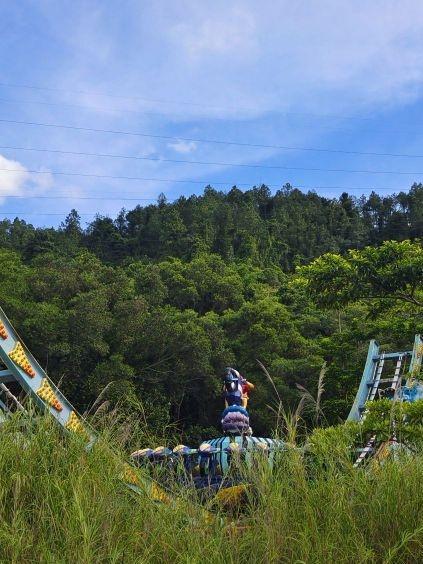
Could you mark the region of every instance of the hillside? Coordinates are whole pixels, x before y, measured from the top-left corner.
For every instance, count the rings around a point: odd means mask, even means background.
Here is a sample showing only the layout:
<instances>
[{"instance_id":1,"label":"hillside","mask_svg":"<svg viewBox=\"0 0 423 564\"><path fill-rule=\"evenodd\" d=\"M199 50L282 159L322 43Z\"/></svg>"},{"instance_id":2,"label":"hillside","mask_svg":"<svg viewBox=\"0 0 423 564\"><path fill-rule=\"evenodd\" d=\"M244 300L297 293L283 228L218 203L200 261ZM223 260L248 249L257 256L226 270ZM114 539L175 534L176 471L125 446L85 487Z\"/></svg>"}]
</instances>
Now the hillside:
<instances>
[{"instance_id":1,"label":"hillside","mask_svg":"<svg viewBox=\"0 0 423 564\"><path fill-rule=\"evenodd\" d=\"M19 220L0 222L0 301L38 359L82 413L99 398L130 412L137 410L147 425L152 425L159 436L180 435L188 443L219 432L216 427L221 407L220 380L224 366L237 366L257 386L252 399L254 432L265 435L273 428L275 393L256 360L268 369L286 408L294 408L298 400L297 383L314 394L321 365L328 363L322 404L325 421L332 424L344 419L355 393L369 338L378 338L382 345L401 351L417 332L423 332L421 305L378 292L386 285L410 283L418 294L421 290L421 246L417 238L423 235L423 187L414 184L409 193L356 200L346 194L334 201L287 187L273 196L265 186L243 193L235 188L226 195L207 187L202 197L181 198L170 205L162 197L157 205L122 212L116 220L98 217L83 230L74 210L59 229L37 229ZM367 258L377 271L376 288L363 285L364 296L350 290L340 297L331 282L340 269L322 277L318 260L309 269L298 269L326 251L345 257L349 249L378 248L384 240L416 240L382 250L378 256ZM401 283L382 268L404 262ZM361 281L344 281L341 276L340 286L360 288ZM325 288L333 299L321 300Z\"/></svg>"},{"instance_id":2,"label":"hillside","mask_svg":"<svg viewBox=\"0 0 423 564\"><path fill-rule=\"evenodd\" d=\"M358 468L353 467L355 447L362 447L376 428L381 441L392 437L391 401L373 402L363 423L343 423L355 395L370 338L378 338L383 349L407 351L414 333L423 332L423 250L420 240L421 210L414 201L421 196L421 187L413 187L401 211L398 197L386 198L393 206L384 220L369 222L368 202L353 202L349 238L329 219L343 208L346 201L322 201L321 229L316 229L316 216L307 216L307 201L313 211L316 195L286 191L283 204L268 196L276 218L284 211L296 235L284 228L270 238L269 225L280 226L279 219L246 220L243 238L256 244L239 247L242 209L261 215L257 206L230 202L233 195L213 194L216 204L209 222L199 218L212 191L191 203L191 223L181 221L177 203L137 208L115 220L99 217L83 231L74 211L60 229L36 229L20 221L2 222L3 238L0 250L0 302L50 377L95 427L100 437L88 453L81 438L62 434L49 417L38 417L27 400L30 417L18 411L0 425L0 555L6 562L68 562L258 562L419 562L423 547L421 482L423 478L421 400L397 412L396 432L407 446L381 463L377 457ZM150 470L166 489L166 503L154 501L143 489L137 495L122 482L122 464L128 453L142 446L183 442L195 447L206 438L220 436L219 417L222 409L221 374L226 365L237 366L256 386L249 405L254 434L283 438L284 448L275 453L272 466L258 453L252 465L233 458L228 470L244 492L236 497L205 496L179 479L177 467L153 466ZM170 217L181 233L147 244L141 224L162 234ZM231 212L233 229L222 230L218 209ZM188 245L188 224L198 247ZM407 226L401 234L391 227L396 222ZM129 226L133 214L138 214L138 229ZM296 214L288 205L300 198ZM317 395L319 404L303 400ZM271 254L271 249L286 249L283 254Z\"/></svg>"}]
</instances>

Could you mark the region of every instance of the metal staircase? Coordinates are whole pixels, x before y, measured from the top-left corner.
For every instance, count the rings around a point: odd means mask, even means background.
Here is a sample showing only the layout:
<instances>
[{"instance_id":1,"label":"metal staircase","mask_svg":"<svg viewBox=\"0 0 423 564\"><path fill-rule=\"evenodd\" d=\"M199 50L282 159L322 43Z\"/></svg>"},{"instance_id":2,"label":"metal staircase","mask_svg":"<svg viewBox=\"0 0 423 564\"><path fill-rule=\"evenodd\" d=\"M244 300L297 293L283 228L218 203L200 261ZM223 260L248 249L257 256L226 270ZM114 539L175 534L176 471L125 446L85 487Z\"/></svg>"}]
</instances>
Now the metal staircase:
<instances>
[{"instance_id":1,"label":"metal staircase","mask_svg":"<svg viewBox=\"0 0 423 564\"><path fill-rule=\"evenodd\" d=\"M400 391L404 384L404 377L408 378L420 368L422 361L423 340L420 335L416 335L413 350L400 352L386 353L380 351L379 345L374 339L370 343L367 358L361 381L352 407L348 416L347 420L352 421L360 421L364 415L366 402L384 398L395 399L399 396ZM391 373L385 374L392 366L392 362L395 362L395 367Z\"/></svg>"},{"instance_id":2,"label":"metal staircase","mask_svg":"<svg viewBox=\"0 0 423 564\"><path fill-rule=\"evenodd\" d=\"M411 385L413 377L421 369L423 352L423 341L420 335L416 335L413 350L409 351L386 353L381 351L378 343L373 339L370 343L366 363L354 403L346 420L351 421L363 421L366 417L366 403L383 399L410 401L403 392ZM365 459L378 452L377 435L372 435L363 448L357 449L358 456L353 466L357 467L363 463ZM423 399L423 389L415 395L415 399ZM394 435L388 443L397 442ZM385 445L381 445L382 450Z\"/></svg>"}]
</instances>

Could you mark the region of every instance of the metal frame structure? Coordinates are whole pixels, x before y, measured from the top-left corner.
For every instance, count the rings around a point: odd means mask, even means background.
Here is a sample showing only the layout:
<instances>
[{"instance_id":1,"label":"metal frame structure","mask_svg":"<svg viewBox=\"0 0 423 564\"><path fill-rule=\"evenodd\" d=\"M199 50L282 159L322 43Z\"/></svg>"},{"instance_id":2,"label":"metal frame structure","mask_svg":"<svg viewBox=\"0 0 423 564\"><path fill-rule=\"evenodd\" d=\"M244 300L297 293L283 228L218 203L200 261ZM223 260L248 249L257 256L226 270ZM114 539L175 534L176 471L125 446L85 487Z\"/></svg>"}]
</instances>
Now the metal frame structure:
<instances>
[{"instance_id":1,"label":"metal frame structure","mask_svg":"<svg viewBox=\"0 0 423 564\"><path fill-rule=\"evenodd\" d=\"M366 404L383 397L393 400L410 401L417 399L423 399L423 386L420 385L415 394L413 400L406 398L405 391L410 392L410 387L414 384L413 379L421 369L423 352L423 341L420 335L415 335L413 351L386 353L380 351L379 345L374 339L370 343L366 362L355 400L349 414L347 421L363 422L366 416ZM375 433L370 437L364 447L356 450L358 456L354 464L356 468L363 464L365 460L373 455L377 458L389 452L394 445L399 446L394 432L391 439L381 443L378 450L377 446L378 442ZM394 373L384 377L383 373L387 365L386 361L396 360ZM407 376L405 376L406 361L410 359ZM405 386L402 382L407 377Z\"/></svg>"},{"instance_id":2,"label":"metal frame structure","mask_svg":"<svg viewBox=\"0 0 423 564\"><path fill-rule=\"evenodd\" d=\"M77 433L84 437L88 446L95 441L95 434L81 418L73 406L50 379L46 373L25 345L2 309L0 307L0 358L6 368L0 371L0 380L1 388L7 395L11 393L5 385L11 383L17 383L43 411L48 411L62 427L69 431ZM13 398L18 408L23 409L17 398Z\"/></svg>"},{"instance_id":3,"label":"metal frame structure","mask_svg":"<svg viewBox=\"0 0 423 564\"><path fill-rule=\"evenodd\" d=\"M0 359L6 368L0 371L0 392L12 401L17 409L21 410L25 409L19 400L9 389L6 384L17 383L36 404L45 412L49 412L57 422L65 431L78 434L86 444L87 450L91 448L97 439L96 433L80 415L58 388L51 380L23 342L7 317L2 308L0 308ZM170 502L170 498L154 480L141 476L131 464L123 463L120 478L128 487L138 493L144 490L154 501ZM0 424L5 421L10 411L6 403L0 400Z\"/></svg>"},{"instance_id":4,"label":"metal frame structure","mask_svg":"<svg viewBox=\"0 0 423 564\"><path fill-rule=\"evenodd\" d=\"M371 340L363 373L354 402L347 419L349 421L360 421L363 417L365 410L365 405L367 401L372 401L378 397L377 394L383 391L389 390L392 394L392 399L397 397L403 385L401 371L405 365L404 363L409 359L408 378L417 372L421 365L422 361L423 341L420 335L415 336L413 351L409 351L386 353L380 351L380 346L375 340ZM394 374L387 377L383 377L386 370L387 360L397 360ZM383 388L382 385L389 385Z\"/></svg>"}]
</instances>

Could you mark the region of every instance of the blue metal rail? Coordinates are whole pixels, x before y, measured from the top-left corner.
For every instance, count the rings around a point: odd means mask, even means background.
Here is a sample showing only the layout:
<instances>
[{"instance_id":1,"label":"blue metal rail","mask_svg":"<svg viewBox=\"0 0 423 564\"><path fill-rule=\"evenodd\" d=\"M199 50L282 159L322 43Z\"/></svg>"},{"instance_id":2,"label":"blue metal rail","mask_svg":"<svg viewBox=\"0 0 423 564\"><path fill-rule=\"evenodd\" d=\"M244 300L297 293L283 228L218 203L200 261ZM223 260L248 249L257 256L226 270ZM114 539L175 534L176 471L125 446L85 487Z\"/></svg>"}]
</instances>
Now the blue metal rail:
<instances>
[{"instance_id":1,"label":"blue metal rail","mask_svg":"<svg viewBox=\"0 0 423 564\"><path fill-rule=\"evenodd\" d=\"M410 358L410 362L407 376L409 380L419 371L422 363L423 345L423 341L420 335L416 335L413 350L409 351L387 353L381 352L379 344L374 340L370 341L366 362L358 390L354 402L347 419L349 421L358 421L362 418L365 408L366 402L375 398L381 384L386 383L391 383L391 388L394 396L401 389L402 385L402 376L400 372L405 360ZM386 360L397 360L397 365L394 375L387 378L383 378L383 372Z\"/></svg>"},{"instance_id":2,"label":"blue metal rail","mask_svg":"<svg viewBox=\"0 0 423 564\"><path fill-rule=\"evenodd\" d=\"M69 431L78 433L86 439L88 445L95 440L95 434L81 418L75 409L52 381L22 341L2 309L0 307L0 358L7 370L0 370L0 383L17 382L41 409L50 413L60 425Z\"/></svg>"},{"instance_id":3,"label":"blue metal rail","mask_svg":"<svg viewBox=\"0 0 423 564\"><path fill-rule=\"evenodd\" d=\"M18 409L24 408L4 384L16 382L41 409L48 412L66 431L76 433L86 442L87 448L91 447L97 438L95 432L82 418L72 405L51 380L25 345L2 309L0 307L0 359L7 368L0 371L0 386L5 388L6 395L13 400ZM132 489L137 492L144 491L154 500L170 502L169 496L152 480L140 475L129 463L122 464L121 479ZM4 402L0 401L0 423L6 419L8 408Z\"/></svg>"}]
</instances>

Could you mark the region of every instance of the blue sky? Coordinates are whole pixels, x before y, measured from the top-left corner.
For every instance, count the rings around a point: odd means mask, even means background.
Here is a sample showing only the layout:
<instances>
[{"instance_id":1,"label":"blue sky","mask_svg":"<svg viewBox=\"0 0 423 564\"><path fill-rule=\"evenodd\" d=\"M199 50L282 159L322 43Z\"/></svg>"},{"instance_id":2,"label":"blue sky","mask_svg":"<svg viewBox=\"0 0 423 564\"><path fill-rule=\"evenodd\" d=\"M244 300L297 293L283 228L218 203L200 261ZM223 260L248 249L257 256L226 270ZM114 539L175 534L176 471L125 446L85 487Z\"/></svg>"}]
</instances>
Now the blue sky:
<instances>
[{"instance_id":1,"label":"blue sky","mask_svg":"<svg viewBox=\"0 0 423 564\"><path fill-rule=\"evenodd\" d=\"M85 224L97 213L115 216L118 210L154 200L161 191L171 200L182 194L200 193L207 183L225 190L236 184L242 188L264 182L276 188L288 182L333 198L345 190L358 196L374 190L381 194L407 189L415 181L423 181L423 33L423 5L417 0L357 2L342 0L277 1L129 1L0 1L0 170L0 190L0 217L19 216L36 225L58 225L72 207L78 209ZM421 157L378 156L227 145L9 123L19 121L197 139L212 139L254 144L413 155ZM72 152L108 154L162 159L255 165L238 167L221 164L193 164L68 154ZM94 175L134 177L151 180L100 179ZM371 172L333 172L303 168L375 171Z\"/></svg>"}]
</instances>

